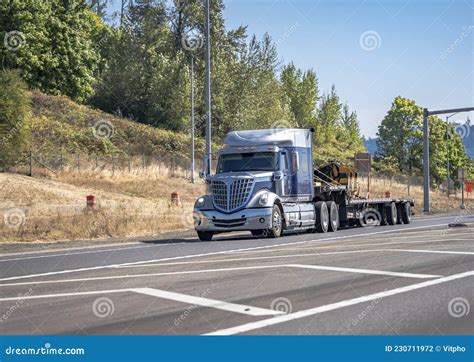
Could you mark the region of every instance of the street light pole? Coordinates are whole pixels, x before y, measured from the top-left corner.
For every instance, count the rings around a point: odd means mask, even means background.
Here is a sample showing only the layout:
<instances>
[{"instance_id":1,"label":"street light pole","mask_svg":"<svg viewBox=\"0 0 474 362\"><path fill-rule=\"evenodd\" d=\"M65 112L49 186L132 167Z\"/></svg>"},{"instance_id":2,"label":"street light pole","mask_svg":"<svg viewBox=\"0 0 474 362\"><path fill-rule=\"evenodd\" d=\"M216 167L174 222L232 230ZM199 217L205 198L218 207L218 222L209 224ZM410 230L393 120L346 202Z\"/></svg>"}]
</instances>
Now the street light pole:
<instances>
[{"instance_id":1,"label":"street light pole","mask_svg":"<svg viewBox=\"0 0 474 362\"><path fill-rule=\"evenodd\" d=\"M210 175L212 168L211 161L212 163L211 136L211 75L210 77L211 66L210 62L211 60L210 53L211 55L210 32L210 0L205 0L205 37L206 53L205 60L206 58L205 70L205 98L206 120L206 153L205 157L206 175Z\"/></svg>"},{"instance_id":2,"label":"street light pole","mask_svg":"<svg viewBox=\"0 0 474 362\"><path fill-rule=\"evenodd\" d=\"M447 195L449 199L450 193L450 183L451 185L450 178L450 148L449 139L450 141L449 132L449 119L458 113L459 112L457 112L445 117L446 118L446 136L447 156Z\"/></svg>"},{"instance_id":3,"label":"street light pole","mask_svg":"<svg viewBox=\"0 0 474 362\"><path fill-rule=\"evenodd\" d=\"M195 130L194 107L194 53L192 50L191 55L191 64L190 68L191 76L191 182L195 184L195 173L194 175L195 169Z\"/></svg>"}]
</instances>

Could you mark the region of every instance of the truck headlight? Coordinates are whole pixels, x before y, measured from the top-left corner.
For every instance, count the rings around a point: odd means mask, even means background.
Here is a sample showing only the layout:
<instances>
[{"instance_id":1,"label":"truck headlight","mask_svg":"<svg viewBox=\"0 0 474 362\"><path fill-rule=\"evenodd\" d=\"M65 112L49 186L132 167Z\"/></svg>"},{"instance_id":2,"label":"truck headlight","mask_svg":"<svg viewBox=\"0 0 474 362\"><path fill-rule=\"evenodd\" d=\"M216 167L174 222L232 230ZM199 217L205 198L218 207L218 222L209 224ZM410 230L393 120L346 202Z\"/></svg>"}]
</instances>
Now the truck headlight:
<instances>
[{"instance_id":1,"label":"truck headlight","mask_svg":"<svg viewBox=\"0 0 474 362\"><path fill-rule=\"evenodd\" d=\"M260 196L259 201L258 201L260 206L265 206L267 204L268 200L268 193L265 193Z\"/></svg>"},{"instance_id":2,"label":"truck headlight","mask_svg":"<svg viewBox=\"0 0 474 362\"><path fill-rule=\"evenodd\" d=\"M205 199L204 197L200 197L196 202L196 205L194 205L198 208L203 207L205 204Z\"/></svg>"}]
</instances>

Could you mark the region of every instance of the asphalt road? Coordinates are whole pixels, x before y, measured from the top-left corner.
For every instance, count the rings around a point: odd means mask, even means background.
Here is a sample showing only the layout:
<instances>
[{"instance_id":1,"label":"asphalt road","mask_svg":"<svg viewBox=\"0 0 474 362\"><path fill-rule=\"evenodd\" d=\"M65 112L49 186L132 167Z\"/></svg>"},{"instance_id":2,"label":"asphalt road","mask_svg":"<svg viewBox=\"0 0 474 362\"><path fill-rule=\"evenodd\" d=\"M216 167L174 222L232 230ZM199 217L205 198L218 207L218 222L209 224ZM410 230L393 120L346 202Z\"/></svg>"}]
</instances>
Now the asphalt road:
<instances>
[{"instance_id":1,"label":"asphalt road","mask_svg":"<svg viewBox=\"0 0 474 362\"><path fill-rule=\"evenodd\" d=\"M474 215L464 214L457 217L441 217L414 220L411 225L348 229L326 234L291 234L278 239L256 239L247 234L217 236L213 242L199 242L195 237L96 247L20 253L0 255L0 334L128 334L132 335L238 334L474 334L474 312L470 311L474 300ZM450 222L458 222L457 227L447 227Z\"/></svg>"}]
</instances>

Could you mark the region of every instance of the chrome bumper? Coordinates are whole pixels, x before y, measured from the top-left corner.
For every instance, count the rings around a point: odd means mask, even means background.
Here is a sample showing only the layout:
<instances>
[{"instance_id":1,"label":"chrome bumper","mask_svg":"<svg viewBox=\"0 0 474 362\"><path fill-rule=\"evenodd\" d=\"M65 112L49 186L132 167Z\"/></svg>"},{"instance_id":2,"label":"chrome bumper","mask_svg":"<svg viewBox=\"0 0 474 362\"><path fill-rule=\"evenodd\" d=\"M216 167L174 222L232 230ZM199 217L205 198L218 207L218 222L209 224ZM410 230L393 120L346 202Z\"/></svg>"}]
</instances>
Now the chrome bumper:
<instances>
[{"instance_id":1,"label":"chrome bumper","mask_svg":"<svg viewBox=\"0 0 474 362\"><path fill-rule=\"evenodd\" d=\"M256 230L267 229L271 228L272 218L271 220L272 208L257 208L255 209L244 209L237 212L228 214L213 210L211 211L206 211L194 210L194 223L196 231L223 231Z\"/></svg>"}]
</instances>

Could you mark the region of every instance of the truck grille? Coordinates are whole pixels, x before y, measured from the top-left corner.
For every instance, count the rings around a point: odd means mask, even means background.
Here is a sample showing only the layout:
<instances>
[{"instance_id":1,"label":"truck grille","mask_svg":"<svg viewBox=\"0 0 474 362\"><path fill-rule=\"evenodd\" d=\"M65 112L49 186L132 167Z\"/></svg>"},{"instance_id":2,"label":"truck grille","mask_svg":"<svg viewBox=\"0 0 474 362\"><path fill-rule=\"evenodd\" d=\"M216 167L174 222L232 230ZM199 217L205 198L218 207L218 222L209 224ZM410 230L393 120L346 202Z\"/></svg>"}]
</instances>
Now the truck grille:
<instances>
[{"instance_id":1,"label":"truck grille","mask_svg":"<svg viewBox=\"0 0 474 362\"><path fill-rule=\"evenodd\" d=\"M214 205L219 209L226 211L231 211L240 208L246 204L251 193L253 185L253 179L249 178L239 178L234 180L227 185L224 181L214 180L211 183Z\"/></svg>"}]
</instances>

